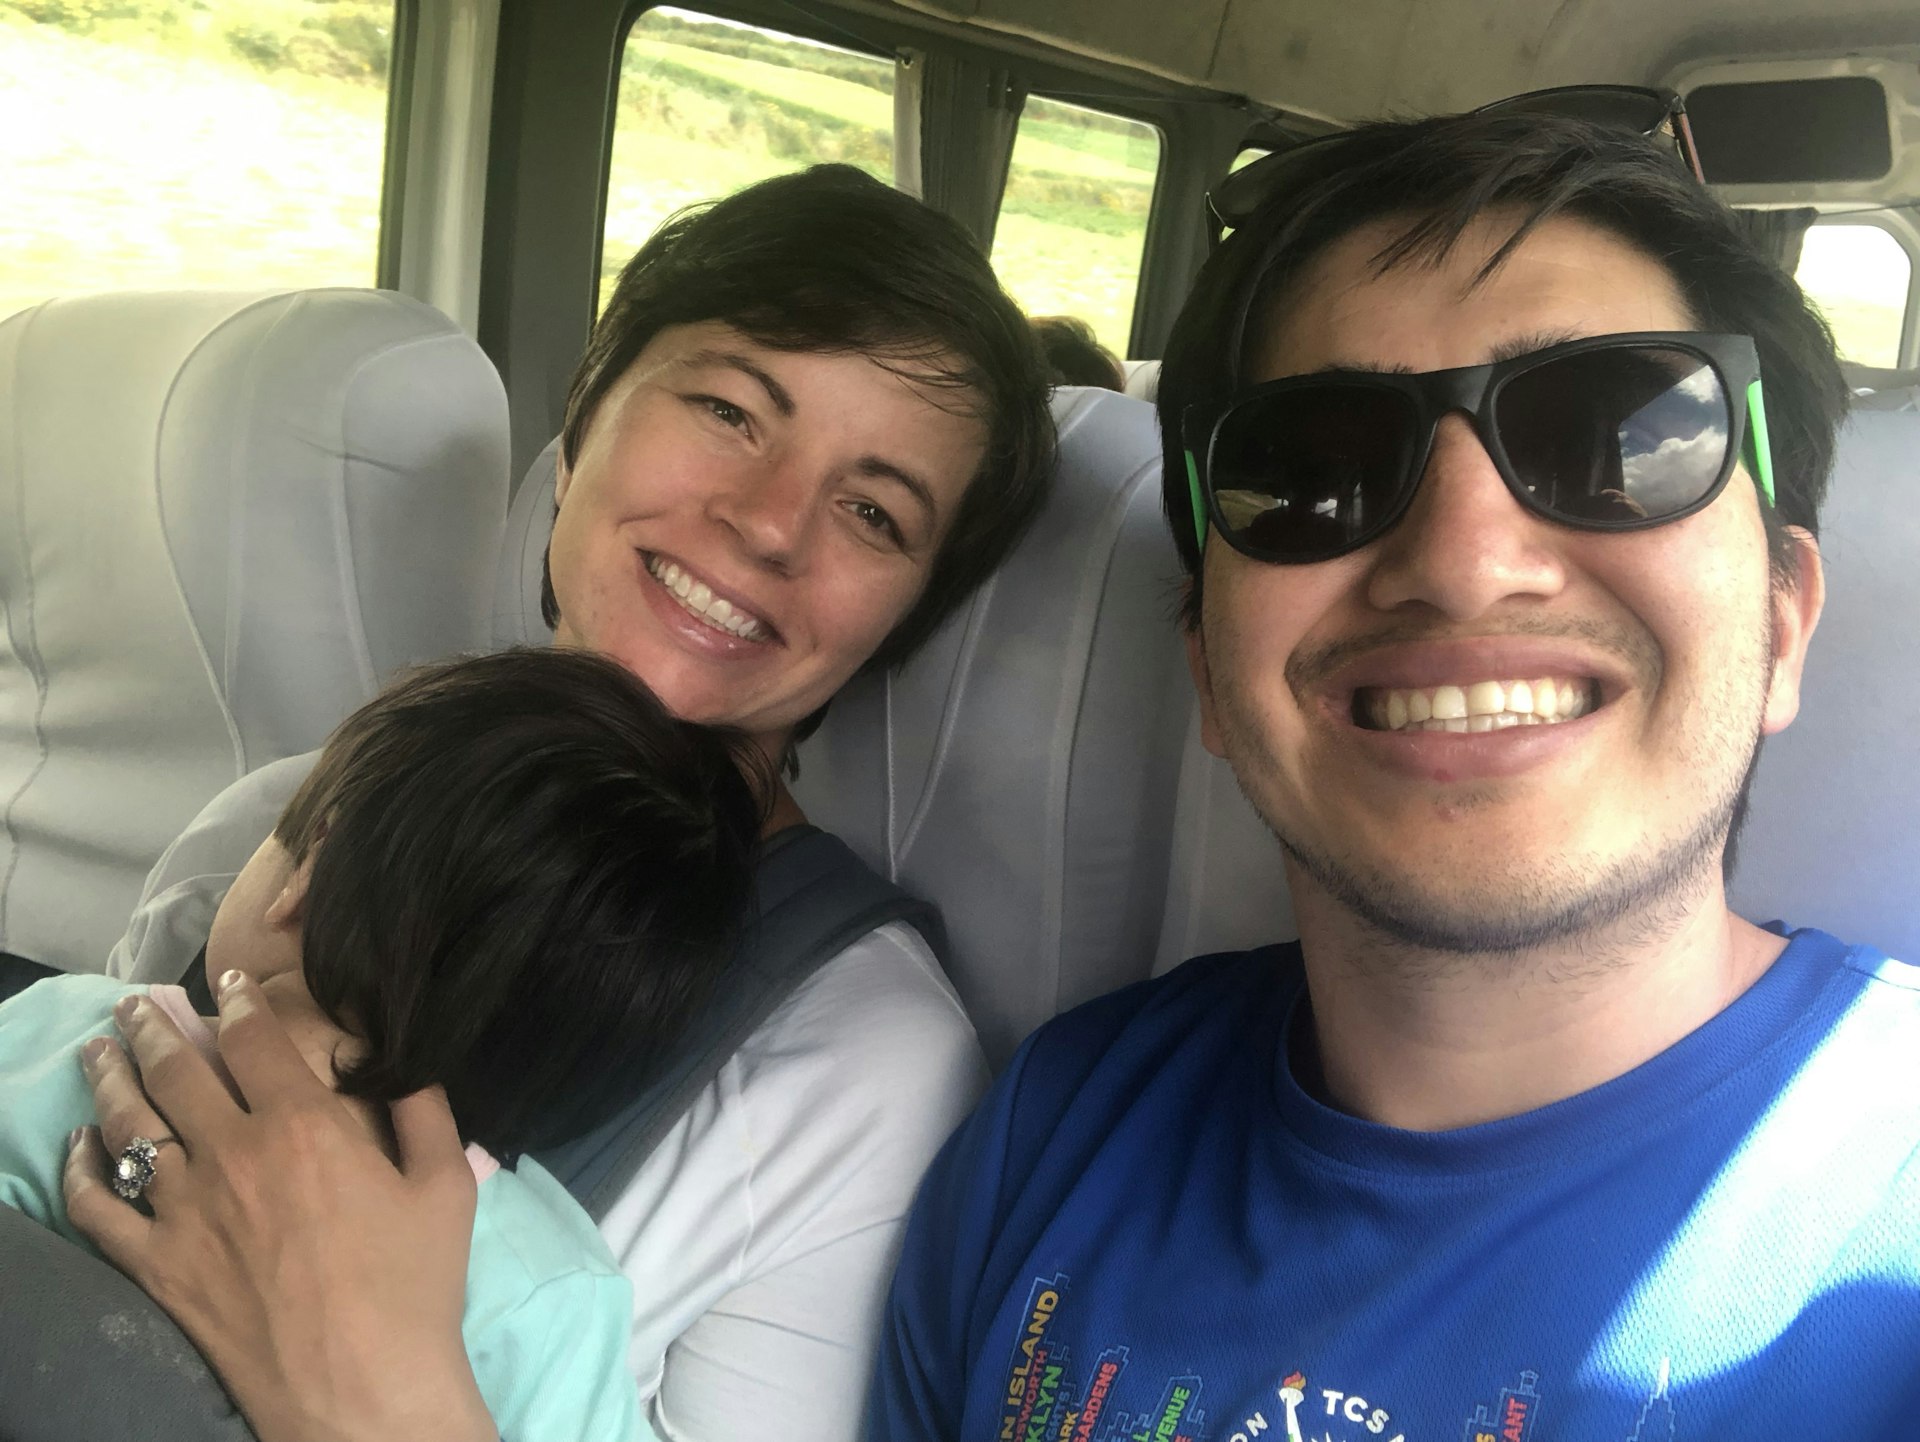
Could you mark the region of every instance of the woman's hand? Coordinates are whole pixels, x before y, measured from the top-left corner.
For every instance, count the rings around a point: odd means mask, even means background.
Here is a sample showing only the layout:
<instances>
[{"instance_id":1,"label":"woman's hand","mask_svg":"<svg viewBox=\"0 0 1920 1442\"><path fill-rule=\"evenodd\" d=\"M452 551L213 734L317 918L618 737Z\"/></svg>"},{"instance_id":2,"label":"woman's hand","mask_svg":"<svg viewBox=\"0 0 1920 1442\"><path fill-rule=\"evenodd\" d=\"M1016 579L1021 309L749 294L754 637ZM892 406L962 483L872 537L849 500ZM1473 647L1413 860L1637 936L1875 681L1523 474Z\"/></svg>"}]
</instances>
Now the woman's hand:
<instances>
[{"instance_id":1,"label":"woman's hand","mask_svg":"<svg viewBox=\"0 0 1920 1442\"><path fill-rule=\"evenodd\" d=\"M164 1308L204 1353L263 1442L390 1442L394 1439L492 1439L496 1434L474 1381L460 1333L476 1189L442 1092L426 1091L392 1105L397 1167L301 1058L253 981L229 972L219 995L221 1054L249 1106L242 1110L203 1059L149 1000L130 998L116 1014L140 1073L111 1041L95 1041L84 1060L101 1121L72 1150L65 1172L65 1198L73 1224ZM150 1220L105 1185L111 1158L134 1136L179 1139L158 1149Z\"/></svg>"}]
</instances>

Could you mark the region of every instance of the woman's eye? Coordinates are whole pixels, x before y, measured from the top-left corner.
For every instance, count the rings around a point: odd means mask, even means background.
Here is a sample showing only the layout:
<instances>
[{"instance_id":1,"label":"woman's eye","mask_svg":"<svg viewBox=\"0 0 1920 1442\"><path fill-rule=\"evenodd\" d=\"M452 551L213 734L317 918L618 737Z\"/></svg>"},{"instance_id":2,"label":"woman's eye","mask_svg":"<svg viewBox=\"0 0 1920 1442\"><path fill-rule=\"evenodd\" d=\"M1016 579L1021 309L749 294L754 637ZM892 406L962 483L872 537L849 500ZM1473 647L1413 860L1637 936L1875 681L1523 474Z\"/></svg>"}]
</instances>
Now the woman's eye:
<instances>
[{"instance_id":1,"label":"woman's eye","mask_svg":"<svg viewBox=\"0 0 1920 1442\"><path fill-rule=\"evenodd\" d=\"M749 419L747 413L741 408L721 398L712 396L695 396L690 399L697 405L706 410L723 424L731 428L739 429L745 427Z\"/></svg>"},{"instance_id":2,"label":"woman's eye","mask_svg":"<svg viewBox=\"0 0 1920 1442\"><path fill-rule=\"evenodd\" d=\"M881 507L871 502L857 501L850 503L850 508L859 520L870 529L886 537L897 545L903 543L902 534L891 516Z\"/></svg>"}]
</instances>

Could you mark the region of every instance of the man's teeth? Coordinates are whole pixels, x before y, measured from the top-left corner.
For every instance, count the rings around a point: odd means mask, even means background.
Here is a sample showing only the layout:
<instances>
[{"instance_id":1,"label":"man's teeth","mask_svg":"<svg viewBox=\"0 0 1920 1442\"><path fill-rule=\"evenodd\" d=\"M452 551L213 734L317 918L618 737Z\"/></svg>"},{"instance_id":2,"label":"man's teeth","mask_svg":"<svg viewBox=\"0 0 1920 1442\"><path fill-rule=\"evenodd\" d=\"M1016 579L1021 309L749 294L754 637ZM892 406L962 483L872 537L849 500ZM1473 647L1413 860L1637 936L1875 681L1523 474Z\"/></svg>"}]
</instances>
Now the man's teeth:
<instances>
[{"instance_id":1,"label":"man's teeth","mask_svg":"<svg viewBox=\"0 0 1920 1442\"><path fill-rule=\"evenodd\" d=\"M1375 729L1394 731L1416 730L1478 733L1520 725L1553 724L1579 718L1593 709L1593 684L1585 679L1543 678L1535 680L1482 681L1464 687L1451 685L1415 690L1376 688L1363 693L1364 716Z\"/></svg>"},{"instance_id":2,"label":"man's teeth","mask_svg":"<svg viewBox=\"0 0 1920 1442\"><path fill-rule=\"evenodd\" d=\"M756 619L735 608L725 599L714 595L705 583L693 580L676 564L658 557L650 557L646 563L649 573L675 595L685 609L717 628L746 640L762 640L767 631Z\"/></svg>"}]
</instances>

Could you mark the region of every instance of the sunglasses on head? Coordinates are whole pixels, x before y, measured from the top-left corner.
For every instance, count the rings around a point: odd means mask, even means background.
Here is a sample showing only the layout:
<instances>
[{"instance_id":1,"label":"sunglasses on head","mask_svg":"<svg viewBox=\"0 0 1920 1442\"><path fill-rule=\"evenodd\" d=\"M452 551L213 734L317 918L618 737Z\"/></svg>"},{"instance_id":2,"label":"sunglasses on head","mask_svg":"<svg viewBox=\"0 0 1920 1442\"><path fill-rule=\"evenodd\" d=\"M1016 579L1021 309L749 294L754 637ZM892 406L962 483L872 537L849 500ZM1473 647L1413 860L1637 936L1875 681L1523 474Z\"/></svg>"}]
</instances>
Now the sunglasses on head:
<instances>
[{"instance_id":1,"label":"sunglasses on head","mask_svg":"<svg viewBox=\"0 0 1920 1442\"><path fill-rule=\"evenodd\" d=\"M1681 98L1671 90L1618 85L1577 85L1540 90L1498 100L1469 113L1475 115L1536 114L1584 120L1670 141L1695 179L1704 183L1704 175ZM1320 145L1342 138L1339 131L1267 155L1230 174L1205 197L1211 219L1210 238L1217 247L1225 232L1244 225L1270 197L1284 190L1289 176L1299 173L1302 157L1311 155Z\"/></svg>"},{"instance_id":2,"label":"sunglasses on head","mask_svg":"<svg viewBox=\"0 0 1920 1442\"><path fill-rule=\"evenodd\" d=\"M1382 536L1405 514L1427 466L1439 421L1464 411L1510 492L1526 510L1558 524L1589 531L1634 531L1680 519L1705 507L1720 493L1743 455L1768 507L1775 501L1757 357L1750 337L1645 331L1575 340L1489 364L1417 374L1333 370L1278 380L1184 410L1181 426L1197 535L1203 549L1210 522L1236 551L1263 563L1300 564L1333 559Z\"/></svg>"}]
</instances>

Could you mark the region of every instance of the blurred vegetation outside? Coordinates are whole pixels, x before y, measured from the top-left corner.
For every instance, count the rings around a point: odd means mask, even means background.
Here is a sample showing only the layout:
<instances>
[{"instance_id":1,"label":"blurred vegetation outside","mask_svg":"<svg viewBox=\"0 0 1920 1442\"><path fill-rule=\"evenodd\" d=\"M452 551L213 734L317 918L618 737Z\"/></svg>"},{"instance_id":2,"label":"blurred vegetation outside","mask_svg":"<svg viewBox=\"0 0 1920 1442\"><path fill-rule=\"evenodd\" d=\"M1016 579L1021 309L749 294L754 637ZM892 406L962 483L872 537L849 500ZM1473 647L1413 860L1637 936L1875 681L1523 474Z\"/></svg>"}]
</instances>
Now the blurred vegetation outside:
<instances>
[{"instance_id":1,"label":"blurred vegetation outside","mask_svg":"<svg viewBox=\"0 0 1920 1442\"><path fill-rule=\"evenodd\" d=\"M0 315L52 295L119 288L374 284L376 270L393 0L0 0L0 196Z\"/></svg>"},{"instance_id":2,"label":"blurred vegetation outside","mask_svg":"<svg viewBox=\"0 0 1920 1442\"><path fill-rule=\"evenodd\" d=\"M0 196L0 315L51 295L118 288L372 284L376 273L393 0L0 0ZM841 160L892 180L892 62L681 12L656 8L633 25L622 65L608 199L601 300L634 249L675 209L820 160ZM1021 121L993 257L1009 289L1030 312L1080 314L1114 350L1124 353L1160 145L1151 128L1068 105L1030 99Z\"/></svg>"},{"instance_id":3,"label":"blurred vegetation outside","mask_svg":"<svg viewBox=\"0 0 1920 1442\"><path fill-rule=\"evenodd\" d=\"M1132 319L1149 213L1161 161L1162 138L1153 126L1057 101L1029 97L1021 116L993 248L993 264L1007 288L1030 314L1070 314L1089 321L1102 344L1122 358L1128 356Z\"/></svg>"}]
</instances>

